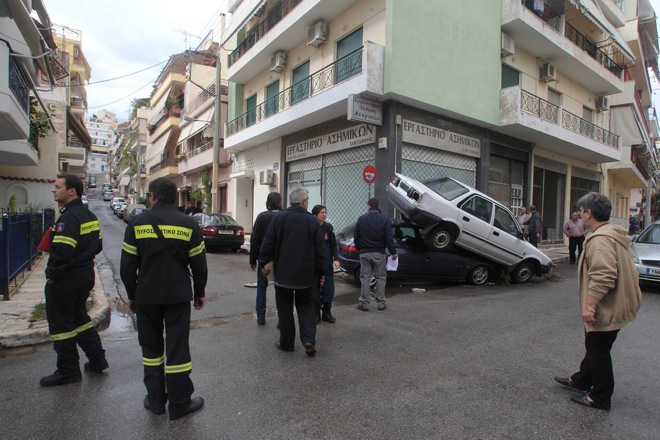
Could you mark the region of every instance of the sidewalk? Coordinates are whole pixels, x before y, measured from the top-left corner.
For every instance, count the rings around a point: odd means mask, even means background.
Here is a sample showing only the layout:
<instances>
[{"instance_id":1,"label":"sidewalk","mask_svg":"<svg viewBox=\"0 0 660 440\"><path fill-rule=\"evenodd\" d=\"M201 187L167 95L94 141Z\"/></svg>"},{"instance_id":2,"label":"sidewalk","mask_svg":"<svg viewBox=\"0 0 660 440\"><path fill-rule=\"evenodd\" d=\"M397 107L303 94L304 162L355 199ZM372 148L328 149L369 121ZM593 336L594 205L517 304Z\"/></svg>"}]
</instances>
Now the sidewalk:
<instances>
[{"instance_id":1,"label":"sidewalk","mask_svg":"<svg viewBox=\"0 0 660 440\"><path fill-rule=\"evenodd\" d=\"M44 301L44 286L46 281L44 272L48 256L44 256L37 260L30 272L25 271L24 278L18 280L19 285L9 301L0 301L0 354L7 349L38 344L50 341L46 319L30 323L29 319L34 307ZM95 326L108 323L110 318L111 307L101 282L97 267L95 267L96 275L96 284L90 295L93 303L93 307L89 314ZM552 245L542 245L540 248L555 264L568 261L568 250L566 246ZM242 252L249 253L249 234L246 234L245 244L242 248Z\"/></svg>"},{"instance_id":2,"label":"sidewalk","mask_svg":"<svg viewBox=\"0 0 660 440\"><path fill-rule=\"evenodd\" d=\"M13 290L13 294L8 301L0 301L0 351L17 347L39 344L50 341L47 323L45 319L34 322L30 322L30 316L36 305L44 302L44 288L46 281L44 272L47 261L47 256L38 257L30 272L26 271L23 276L18 278L18 287ZM110 305L98 275L98 271L95 266L97 283L89 296L94 304L89 314L95 326L108 322L110 315Z\"/></svg>"}]
</instances>

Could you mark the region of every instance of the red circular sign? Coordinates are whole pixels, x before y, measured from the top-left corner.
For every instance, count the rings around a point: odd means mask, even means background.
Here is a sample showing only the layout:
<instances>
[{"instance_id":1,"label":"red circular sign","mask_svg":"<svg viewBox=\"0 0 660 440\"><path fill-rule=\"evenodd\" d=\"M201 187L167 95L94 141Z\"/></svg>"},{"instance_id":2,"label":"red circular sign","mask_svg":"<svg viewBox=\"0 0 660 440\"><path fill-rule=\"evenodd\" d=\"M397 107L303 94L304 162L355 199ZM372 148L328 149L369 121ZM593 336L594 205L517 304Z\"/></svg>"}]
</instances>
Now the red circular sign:
<instances>
[{"instance_id":1,"label":"red circular sign","mask_svg":"<svg viewBox=\"0 0 660 440\"><path fill-rule=\"evenodd\" d=\"M371 165L367 165L363 170L362 176L365 182L369 184L371 184L375 182L377 177L377 171L375 167Z\"/></svg>"}]
</instances>

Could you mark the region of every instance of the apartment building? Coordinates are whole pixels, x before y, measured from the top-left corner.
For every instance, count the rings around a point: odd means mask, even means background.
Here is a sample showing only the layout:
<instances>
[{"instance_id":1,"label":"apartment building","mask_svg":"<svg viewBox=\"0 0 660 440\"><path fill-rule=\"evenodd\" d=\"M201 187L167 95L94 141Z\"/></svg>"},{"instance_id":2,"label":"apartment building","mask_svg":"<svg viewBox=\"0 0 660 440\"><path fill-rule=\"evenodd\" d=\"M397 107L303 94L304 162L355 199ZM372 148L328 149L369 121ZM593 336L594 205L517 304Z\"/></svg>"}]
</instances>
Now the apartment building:
<instances>
[{"instance_id":1,"label":"apartment building","mask_svg":"<svg viewBox=\"0 0 660 440\"><path fill-rule=\"evenodd\" d=\"M303 185L310 190L310 206L320 202L328 207L330 220L338 229L351 223L365 210L368 196L378 197L385 212L394 216L385 192L389 179L396 171L420 179L448 175L480 189L514 210L535 203L544 220L543 240L562 241L561 228L578 196L592 190L608 193L613 184L604 164L621 162L624 148L622 137L613 130L609 98L624 92L626 75L640 58L620 31L637 18L637 0L477 0L469 2L431 2L420 0L340 0L331 2L315 0L253 1L231 1L227 48L233 49L227 60L229 99L225 149L236 157L231 175L236 183L232 210L240 224L250 225L262 207L268 192ZM616 187L613 192L626 191L633 185L647 186L639 181ZM374 166L377 175L363 176L366 166ZM628 221L623 211L617 213L617 222ZM651 104L641 101L643 111Z\"/></svg>"},{"instance_id":2,"label":"apartment building","mask_svg":"<svg viewBox=\"0 0 660 440\"><path fill-rule=\"evenodd\" d=\"M105 122L101 122L94 116L85 122L87 130L92 140L92 142L86 165L86 171L88 176L95 175L100 175L101 179L98 183L103 183L108 181L108 150L113 141L114 135L114 130L111 124Z\"/></svg>"}]
</instances>

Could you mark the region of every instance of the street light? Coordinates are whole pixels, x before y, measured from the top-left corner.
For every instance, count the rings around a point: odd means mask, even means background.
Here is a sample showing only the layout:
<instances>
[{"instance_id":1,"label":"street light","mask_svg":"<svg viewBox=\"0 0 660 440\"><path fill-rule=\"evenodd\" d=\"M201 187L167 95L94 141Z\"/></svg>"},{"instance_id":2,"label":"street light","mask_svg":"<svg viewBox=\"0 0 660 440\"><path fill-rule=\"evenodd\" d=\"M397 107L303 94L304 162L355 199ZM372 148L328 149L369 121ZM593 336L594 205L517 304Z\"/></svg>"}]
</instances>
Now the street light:
<instances>
[{"instance_id":1,"label":"street light","mask_svg":"<svg viewBox=\"0 0 660 440\"><path fill-rule=\"evenodd\" d=\"M221 63L219 54L220 50L218 48L218 55L191 50L185 52L191 54L196 54L211 58L216 60L216 86L215 93L211 93L206 88L201 88L215 98L215 109L214 120L215 128L213 140L213 158L212 171L211 206L212 212L219 212L218 201L219 167L221 132ZM194 118L183 117L186 121Z\"/></svg>"}]
</instances>

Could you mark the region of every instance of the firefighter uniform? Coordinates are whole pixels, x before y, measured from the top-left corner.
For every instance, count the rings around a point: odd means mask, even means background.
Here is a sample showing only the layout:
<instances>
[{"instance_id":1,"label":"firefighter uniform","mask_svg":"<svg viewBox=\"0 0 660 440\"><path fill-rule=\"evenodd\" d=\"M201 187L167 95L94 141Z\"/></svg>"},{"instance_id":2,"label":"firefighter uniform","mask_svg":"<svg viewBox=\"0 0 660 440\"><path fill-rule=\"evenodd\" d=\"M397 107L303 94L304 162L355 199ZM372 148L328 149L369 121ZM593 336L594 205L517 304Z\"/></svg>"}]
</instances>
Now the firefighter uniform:
<instances>
[{"instance_id":1,"label":"firefighter uniform","mask_svg":"<svg viewBox=\"0 0 660 440\"><path fill-rule=\"evenodd\" d=\"M204 241L200 228L194 219L178 211L175 206L158 202L149 211L139 215L130 221L126 229L122 250L120 271L129 299L135 301L139 342L142 348L144 371L144 380L151 408L162 407L169 400L170 415L189 407L194 389L190 376L192 365L189 347L191 300L204 297L207 278L207 266ZM152 225L160 229L166 246L154 231ZM192 270L193 288L188 267ZM163 329L167 337L163 341Z\"/></svg>"},{"instance_id":2,"label":"firefighter uniform","mask_svg":"<svg viewBox=\"0 0 660 440\"><path fill-rule=\"evenodd\" d=\"M53 228L50 245L50 254L45 272L47 280L45 288L46 310L50 334L57 357L57 374L70 378L80 377L79 355L76 344L80 346L90 361L85 368L96 372L108 367L100 338L87 312L86 302L95 283L94 258L102 249L102 240L98 218L77 198L60 208L61 214Z\"/></svg>"}]
</instances>

